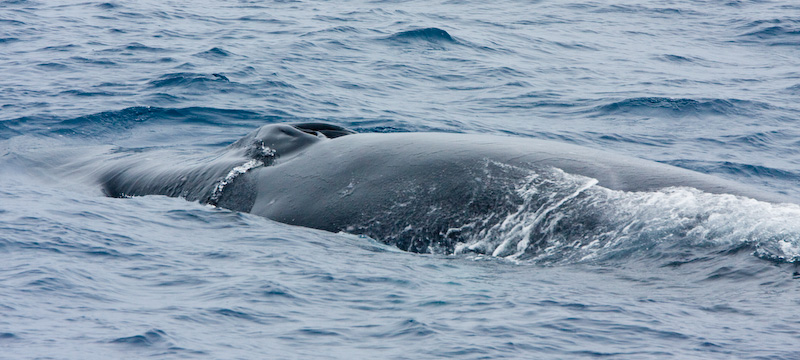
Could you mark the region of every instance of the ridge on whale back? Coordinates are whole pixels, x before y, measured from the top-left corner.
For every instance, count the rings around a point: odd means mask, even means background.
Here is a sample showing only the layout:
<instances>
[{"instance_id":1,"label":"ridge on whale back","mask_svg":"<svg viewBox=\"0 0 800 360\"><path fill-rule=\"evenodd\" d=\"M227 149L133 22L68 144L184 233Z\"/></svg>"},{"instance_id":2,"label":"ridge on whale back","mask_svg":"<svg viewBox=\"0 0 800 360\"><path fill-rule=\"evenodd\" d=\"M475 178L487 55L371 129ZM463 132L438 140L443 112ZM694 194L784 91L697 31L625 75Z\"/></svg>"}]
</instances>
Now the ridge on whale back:
<instances>
[{"instance_id":1,"label":"ridge on whale back","mask_svg":"<svg viewBox=\"0 0 800 360\"><path fill-rule=\"evenodd\" d=\"M558 142L500 136L444 133L358 133L336 125L319 123L265 125L211 156L194 161L183 161L181 166L144 160L147 154L135 154L110 162L99 179L108 196L130 196L156 194L182 197L238 211L248 212L285 223L336 232L341 231L365 235L415 252L449 251L466 236L498 224L507 215L519 210L525 196L532 197L543 206L564 198L575 197L595 185L612 190L631 191L654 191L669 187L692 187L708 193L737 195L777 203L785 200L731 181L664 164ZM521 188L532 187L523 195Z\"/></svg>"}]
</instances>

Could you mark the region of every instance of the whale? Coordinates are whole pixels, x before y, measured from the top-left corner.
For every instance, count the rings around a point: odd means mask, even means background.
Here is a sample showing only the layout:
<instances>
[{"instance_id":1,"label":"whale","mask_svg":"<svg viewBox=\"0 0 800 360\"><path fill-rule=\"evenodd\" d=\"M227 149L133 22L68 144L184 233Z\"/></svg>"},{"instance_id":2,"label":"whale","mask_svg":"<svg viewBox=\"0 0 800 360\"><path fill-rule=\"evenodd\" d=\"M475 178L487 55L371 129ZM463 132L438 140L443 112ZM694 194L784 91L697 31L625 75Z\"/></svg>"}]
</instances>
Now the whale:
<instances>
[{"instance_id":1,"label":"whale","mask_svg":"<svg viewBox=\"0 0 800 360\"><path fill-rule=\"evenodd\" d=\"M622 192L646 192L677 187L692 188L704 193L729 195L776 203L785 202L783 198L736 182L665 164L571 144L522 137L451 133L359 133L336 125L324 123L266 124L223 149L206 154L174 153L156 150L114 153L92 172L105 195L113 197L160 195L178 197L236 211L250 213L283 223L329 231L364 235L408 251L423 253L450 252L468 238L508 222L510 214L518 214L524 206L547 216L556 216L554 209L598 189ZM582 226L594 226L596 219L586 219Z\"/></svg>"}]
</instances>

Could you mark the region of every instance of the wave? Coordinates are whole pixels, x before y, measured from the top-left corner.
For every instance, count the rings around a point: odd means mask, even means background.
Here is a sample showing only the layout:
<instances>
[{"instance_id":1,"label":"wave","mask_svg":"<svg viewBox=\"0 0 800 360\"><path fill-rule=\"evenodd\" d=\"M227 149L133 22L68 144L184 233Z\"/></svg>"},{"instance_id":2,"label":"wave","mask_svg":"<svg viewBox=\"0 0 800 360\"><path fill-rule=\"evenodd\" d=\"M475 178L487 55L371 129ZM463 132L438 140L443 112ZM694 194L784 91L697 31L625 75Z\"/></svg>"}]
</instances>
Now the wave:
<instances>
[{"instance_id":1,"label":"wave","mask_svg":"<svg viewBox=\"0 0 800 360\"><path fill-rule=\"evenodd\" d=\"M151 106L135 106L117 110L113 110L67 118L50 115L26 116L0 121L0 141L20 136L30 136L51 139L65 140L69 143L73 140L92 140L106 143L131 137L133 129L147 127L151 132L156 128L166 126L186 126L207 135L224 133L228 130L237 135L255 126L278 122L297 121L311 121L312 119L298 117L279 109L265 109L257 111L194 106L179 108ZM101 92L87 92L80 90L68 90L60 94L83 98L115 96L111 93ZM174 129L162 129L159 142L164 143L164 135L173 134L174 139L191 135ZM155 93L149 99L166 98L175 98L169 94ZM147 143L146 137L137 139ZM195 125L203 125L200 130ZM246 128L246 130L236 130L240 128Z\"/></svg>"},{"instance_id":2,"label":"wave","mask_svg":"<svg viewBox=\"0 0 800 360\"><path fill-rule=\"evenodd\" d=\"M790 181L796 181L800 184L800 174L791 171L764 166L723 161L714 162L691 160L677 160L668 162L672 165L689 169L704 173L719 174L729 174L734 175L738 178L753 177L762 179L767 178Z\"/></svg>"},{"instance_id":3,"label":"wave","mask_svg":"<svg viewBox=\"0 0 800 360\"><path fill-rule=\"evenodd\" d=\"M646 97L636 97L599 106L592 110L599 115L611 115L628 114L650 116L679 117L717 115L752 115L761 110L770 108L768 104L752 101L733 99L713 99L700 101L686 98Z\"/></svg>"},{"instance_id":4,"label":"wave","mask_svg":"<svg viewBox=\"0 0 800 360\"><path fill-rule=\"evenodd\" d=\"M261 124L282 120L287 114L277 111L278 116L243 110L235 110L201 107L175 108L145 107L131 107L120 110L103 112L60 121L47 130L43 135L97 138L109 137L114 138L122 136L124 131L143 125L170 124L197 124L223 126L234 126L240 123L244 123L251 127L253 122Z\"/></svg>"},{"instance_id":5,"label":"wave","mask_svg":"<svg viewBox=\"0 0 800 360\"><path fill-rule=\"evenodd\" d=\"M224 58L233 55L232 53L223 49L218 47L213 48L193 55L195 56L208 59L213 59Z\"/></svg>"},{"instance_id":6,"label":"wave","mask_svg":"<svg viewBox=\"0 0 800 360\"><path fill-rule=\"evenodd\" d=\"M768 45L797 45L800 41L800 21L793 19L781 19L777 18L773 19L756 21L750 23L743 27L745 32L739 35L739 38L745 41L764 43Z\"/></svg>"},{"instance_id":7,"label":"wave","mask_svg":"<svg viewBox=\"0 0 800 360\"><path fill-rule=\"evenodd\" d=\"M643 5L606 5L608 6L590 5L596 8L592 12L600 14L611 13L634 14L638 14L642 13L649 14L660 17L685 16L690 16L705 15L696 11L684 8L658 7L650 7Z\"/></svg>"},{"instance_id":8,"label":"wave","mask_svg":"<svg viewBox=\"0 0 800 360\"><path fill-rule=\"evenodd\" d=\"M169 50L162 48L148 46L137 42L133 42L135 43L131 43L124 47L125 50L132 51L157 52L164 52L169 51Z\"/></svg>"},{"instance_id":9,"label":"wave","mask_svg":"<svg viewBox=\"0 0 800 360\"><path fill-rule=\"evenodd\" d=\"M19 135L21 134L20 132L10 128L6 125L6 121L2 121L4 122L0 122L0 140L6 140Z\"/></svg>"},{"instance_id":10,"label":"wave","mask_svg":"<svg viewBox=\"0 0 800 360\"><path fill-rule=\"evenodd\" d=\"M205 88L209 86L214 86L220 84L228 84L232 82L226 77L220 74L207 74L187 73L172 73L163 75L159 79L150 81L148 84L152 87L156 88L169 87L201 87Z\"/></svg>"},{"instance_id":11,"label":"wave","mask_svg":"<svg viewBox=\"0 0 800 360\"><path fill-rule=\"evenodd\" d=\"M81 90L67 90L62 92L58 94L65 95L70 95L80 97L110 97L119 96L121 93L103 91L95 92L89 92Z\"/></svg>"},{"instance_id":12,"label":"wave","mask_svg":"<svg viewBox=\"0 0 800 360\"><path fill-rule=\"evenodd\" d=\"M443 43L457 44L458 42L446 31L440 28L430 27L399 32L392 35L385 39L399 43L411 43L415 42L434 43L440 44Z\"/></svg>"},{"instance_id":13,"label":"wave","mask_svg":"<svg viewBox=\"0 0 800 360\"><path fill-rule=\"evenodd\" d=\"M145 334L119 338L110 341L111 343L124 344L136 346L148 347L163 343L167 341L165 332L161 330L157 329L153 329L144 333Z\"/></svg>"},{"instance_id":14,"label":"wave","mask_svg":"<svg viewBox=\"0 0 800 360\"><path fill-rule=\"evenodd\" d=\"M654 60L679 65L692 65L710 68L714 68L720 65L717 61L710 60L702 57L696 56L684 56L673 54L665 54L653 57Z\"/></svg>"},{"instance_id":15,"label":"wave","mask_svg":"<svg viewBox=\"0 0 800 360\"><path fill-rule=\"evenodd\" d=\"M695 61L691 59L692 58L676 55L670 54L666 54L659 58L661 59L668 62L683 63L691 63Z\"/></svg>"},{"instance_id":16,"label":"wave","mask_svg":"<svg viewBox=\"0 0 800 360\"><path fill-rule=\"evenodd\" d=\"M206 91L213 90L224 93L231 92L236 92L248 94L253 94L268 88L274 88L293 89L294 85L278 80L264 80L254 85L248 85L233 81L223 74L216 73L210 74L187 72L182 72L178 73L169 73L147 83L151 88L156 89L166 88L171 89L199 91Z\"/></svg>"},{"instance_id":17,"label":"wave","mask_svg":"<svg viewBox=\"0 0 800 360\"><path fill-rule=\"evenodd\" d=\"M121 6L118 4L113 3L109 2L105 2L96 5L94 6L100 9L108 10L120 8Z\"/></svg>"},{"instance_id":18,"label":"wave","mask_svg":"<svg viewBox=\"0 0 800 360\"><path fill-rule=\"evenodd\" d=\"M21 21L9 19L0 19L0 24L15 26L22 26L27 24Z\"/></svg>"},{"instance_id":19,"label":"wave","mask_svg":"<svg viewBox=\"0 0 800 360\"><path fill-rule=\"evenodd\" d=\"M789 18L775 18L773 19L759 20L750 22L740 28L743 32L737 37L744 42L761 43L770 46L793 45L800 44L800 20Z\"/></svg>"},{"instance_id":20,"label":"wave","mask_svg":"<svg viewBox=\"0 0 800 360\"><path fill-rule=\"evenodd\" d=\"M67 65L61 63L53 62L46 62L48 63L43 63L37 64L38 67L42 69L50 70L55 71L63 71L69 68Z\"/></svg>"},{"instance_id":21,"label":"wave","mask_svg":"<svg viewBox=\"0 0 800 360\"><path fill-rule=\"evenodd\" d=\"M800 36L800 29L796 29L791 27L781 26L771 26L759 30L743 34L742 36L747 37L751 37L761 39L769 39L791 37L796 37Z\"/></svg>"},{"instance_id":22,"label":"wave","mask_svg":"<svg viewBox=\"0 0 800 360\"><path fill-rule=\"evenodd\" d=\"M118 66L119 64L106 58L100 59L93 59L77 56L75 56L70 58L72 61L84 64L104 66Z\"/></svg>"}]
</instances>

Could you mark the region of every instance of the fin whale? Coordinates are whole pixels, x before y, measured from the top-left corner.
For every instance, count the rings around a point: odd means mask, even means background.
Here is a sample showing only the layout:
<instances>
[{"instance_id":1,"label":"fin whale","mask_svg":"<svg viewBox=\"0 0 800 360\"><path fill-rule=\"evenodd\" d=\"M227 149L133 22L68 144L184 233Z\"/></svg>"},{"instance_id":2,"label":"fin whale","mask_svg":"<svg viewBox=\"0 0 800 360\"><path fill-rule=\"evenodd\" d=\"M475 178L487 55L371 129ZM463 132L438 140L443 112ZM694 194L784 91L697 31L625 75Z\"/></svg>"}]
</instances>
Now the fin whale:
<instances>
[{"instance_id":1,"label":"fin whale","mask_svg":"<svg viewBox=\"0 0 800 360\"><path fill-rule=\"evenodd\" d=\"M628 192L653 191L671 187L689 187L713 194L728 194L777 203L785 200L738 183L664 164L574 145L542 140L486 135L439 133L358 133L335 125L319 123L265 125L220 151L206 155L185 157L178 161L163 162L158 159L172 155L154 152L134 153L109 159L96 174L106 196L121 197L157 194L183 198L237 211L248 212L280 222L335 232L362 234L413 252L451 251L464 237L500 223L525 203L525 198L536 197L539 211L547 206L560 205L569 197L579 197L588 189L595 187Z\"/></svg>"}]
</instances>

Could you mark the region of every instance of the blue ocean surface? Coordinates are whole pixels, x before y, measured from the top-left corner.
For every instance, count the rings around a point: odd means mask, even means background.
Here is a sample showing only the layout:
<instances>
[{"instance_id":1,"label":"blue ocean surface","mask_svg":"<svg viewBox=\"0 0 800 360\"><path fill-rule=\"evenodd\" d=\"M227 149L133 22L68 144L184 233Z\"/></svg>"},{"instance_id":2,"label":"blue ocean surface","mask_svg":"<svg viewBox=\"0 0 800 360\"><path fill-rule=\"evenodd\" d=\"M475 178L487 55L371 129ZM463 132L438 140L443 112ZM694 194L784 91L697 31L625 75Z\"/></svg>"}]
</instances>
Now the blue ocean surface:
<instances>
[{"instance_id":1,"label":"blue ocean surface","mask_svg":"<svg viewBox=\"0 0 800 360\"><path fill-rule=\"evenodd\" d=\"M557 358L800 359L800 129L800 4L786 0L450 1L74 1L0 0L0 359L206 358L211 359L506 359ZM571 217L595 205L580 204L517 215L521 231L498 231L465 246L487 251L420 254L403 251L376 238L291 226L249 214L164 196L106 198L97 182L63 174L57 165L107 152L143 152L161 148L189 154L217 151L264 124L323 121L363 132L450 132L553 140L669 164L745 184L787 200L776 204L678 187L650 192L603 191L604 231L572 237L542 224L570 225ZM508 247L525 250L526 256L503 250Z\"/></svg>"}]
</instances>

